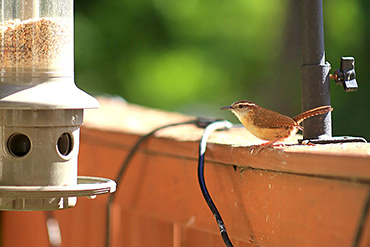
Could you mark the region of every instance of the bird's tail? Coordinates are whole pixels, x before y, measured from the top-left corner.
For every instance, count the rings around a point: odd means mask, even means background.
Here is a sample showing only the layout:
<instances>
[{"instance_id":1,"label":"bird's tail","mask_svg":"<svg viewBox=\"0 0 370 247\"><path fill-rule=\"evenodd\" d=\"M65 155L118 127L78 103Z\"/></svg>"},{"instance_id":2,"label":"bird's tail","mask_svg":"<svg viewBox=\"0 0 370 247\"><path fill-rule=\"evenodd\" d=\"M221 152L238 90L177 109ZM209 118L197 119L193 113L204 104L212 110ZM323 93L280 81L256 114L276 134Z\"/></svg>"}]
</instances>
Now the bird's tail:
<instances>
[{"instance_id":1,"label":"bird's tail","mask_svg":"<svg viewBox=\"0 0 370 247\"><path fill-rule=\"evenodd\" d=\"M329 105L325 105L327 106L322 106L314 108L310 110L304 112L292 118L299 124L304 120L311 117L318 115L324 114L328 112L333 110L333 108Z\"/></svg>"}]
</instances>

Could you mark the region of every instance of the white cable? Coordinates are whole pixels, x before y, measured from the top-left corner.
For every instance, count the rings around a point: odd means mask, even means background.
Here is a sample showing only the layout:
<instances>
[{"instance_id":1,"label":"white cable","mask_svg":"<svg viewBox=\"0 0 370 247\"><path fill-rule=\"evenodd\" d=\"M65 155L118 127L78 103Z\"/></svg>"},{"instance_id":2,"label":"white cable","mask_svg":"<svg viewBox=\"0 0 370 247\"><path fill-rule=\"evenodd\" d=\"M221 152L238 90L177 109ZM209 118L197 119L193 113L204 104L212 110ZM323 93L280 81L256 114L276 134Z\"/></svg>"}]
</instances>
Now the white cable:
<instances>
[{"instance_id":1,"label":"white cable","mask_svg":"<svg viewBox=\"0 0 370 247\"><path fill-rule=\"evenodd\" d=\"M210 135L215 131L219 129L223 129L227 128L228 129L232 127L232 123L229 123L231 122L224 120L220 120L222 121L217 121L210 124L206 127L202 137L200 141L200 154L202 155L205 153L206 149L207 141Z\"/></svg>"}]
</instances>

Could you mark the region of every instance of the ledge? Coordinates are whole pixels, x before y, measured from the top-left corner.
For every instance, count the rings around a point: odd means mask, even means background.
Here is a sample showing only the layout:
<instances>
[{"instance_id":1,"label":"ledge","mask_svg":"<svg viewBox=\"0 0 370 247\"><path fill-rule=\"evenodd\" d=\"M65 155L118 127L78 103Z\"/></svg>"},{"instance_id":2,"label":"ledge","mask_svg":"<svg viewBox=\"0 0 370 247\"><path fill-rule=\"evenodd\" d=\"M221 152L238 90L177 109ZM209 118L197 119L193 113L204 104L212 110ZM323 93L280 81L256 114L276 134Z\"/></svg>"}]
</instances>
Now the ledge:
<instances>
[{"instance_id":1,"label":"ledge","mask_svg":"<svg viewBox=\"0 0 370 247\"><path fill-rule=\"evenodd\" d=\"M208 161L217 162L223 164L258 169L314 176L320 176L351 180L370 181L370 143L352 143L316 145L312 146L295 144L301 135L294 136L285 141L286 147L277 147L263 150L257 154L253 153L253 146L265 142L252 135L243 128L234 128L230 130L214 132L210 137L206 157ZM100 98L101 107L97 110L87 110L85 115L84 134L85 138L89 138L89 134L94 132L95 139L98 134L96 130L104 131L104 135L99 136L103 144L105 141L115 145L127 145L127 140L123 141L112 137L118 133L132 135L132 145L137 137L145 134L156 128L167 124L187 121L194 118L177 113L166 112L129 104L120 99ZM150 143L146 147L146 152L153 152L158 154L178 156L195 159L198 157L198 142L204 130L192 125L188 125L173 127L159 131L155 134L155 138L150 138Z\"/></svg>"},{"instance_id":2,"label":"ledge","mask_svg":"<svg viewBox=\"0 0 370 247\"><path fill-rule=\"evenodd\" d=\"M244 128L236 128L226 131L214 132L210 137L206 156L205 175L208 188L223 218L234 245L239 247L276 246L292 247L299 246L348 247L353 243L369 192L370 176L370 145L361 143L334 144L310 146L294 145L301 136L295 136L285 142L290 145L282 148L265 149L257 154L251 152L251 146L264 142L250 135ZM191 125L184 125L161 130L143 144L135 158L131 163L118 189L113 218L121 223L114 224L112 239L116 246L162 246L164 242L169 246L180 247L223 246L216 223L201 195L197 179L198 142L204 130ZM179 114L160 111L129 104L119 100L100 98L101 106L99 110L91 110L86 113L85 125L82 129L81 164L80 171L84 174L93 172L114 178L122 161L139 137L158 127L168 124L186 121L193 118ZM370 213L368 212L364 225L360 246L367 246L370 241ZM148 242L143 244L141 234L147 235ZM123 231L123 226L132 230L129 232Z\"/></svg>"}]
</instances>

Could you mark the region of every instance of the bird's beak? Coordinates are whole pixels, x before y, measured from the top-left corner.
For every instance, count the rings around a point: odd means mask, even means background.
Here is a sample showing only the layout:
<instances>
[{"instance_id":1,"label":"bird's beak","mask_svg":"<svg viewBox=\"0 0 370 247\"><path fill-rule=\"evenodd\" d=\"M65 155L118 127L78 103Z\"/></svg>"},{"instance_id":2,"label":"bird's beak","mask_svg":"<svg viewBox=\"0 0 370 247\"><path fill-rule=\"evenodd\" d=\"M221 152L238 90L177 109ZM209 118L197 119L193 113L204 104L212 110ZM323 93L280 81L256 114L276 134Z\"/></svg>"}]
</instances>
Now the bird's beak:
<instances>
[{"instance_id":1,"label":"bird's beak","mask_svg":"<svg viewBox=\"0 0 370 247\"><path fill-rule=\"evenodd\" d=\"M230 106L224 106L226 107L221 107L220 110L228 110L233 108Z\"/></svg>"}]
</instances>

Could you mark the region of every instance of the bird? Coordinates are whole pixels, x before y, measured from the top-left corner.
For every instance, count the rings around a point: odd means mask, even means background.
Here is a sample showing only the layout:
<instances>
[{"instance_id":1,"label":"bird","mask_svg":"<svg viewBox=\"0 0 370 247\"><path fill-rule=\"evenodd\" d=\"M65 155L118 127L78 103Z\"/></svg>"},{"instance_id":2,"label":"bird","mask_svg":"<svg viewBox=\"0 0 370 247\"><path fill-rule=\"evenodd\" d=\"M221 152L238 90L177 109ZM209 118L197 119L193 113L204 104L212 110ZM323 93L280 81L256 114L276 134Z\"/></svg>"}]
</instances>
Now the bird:
<instances>
[{"instance_id":1,"label":"bird","mask_svg":"<svg viewBox=\"0 0 370 247\"><path fill-rule=\"evenodd\" d=\"M314 116L324 114L333 110L333 108L329 105L320 106L304 112L292 118L274 111L262 107L250 101L244 100L234 102L234 103L229 106L222 107L221 110L230 110L250 133L259 138L268 142L261 144L257 150L258 152L265 147L269 147L274 146L275 143L283 140L295 134L301 129L303 132L303 127L299 124L306 119Z\"/></svg>"}]
</instances>

